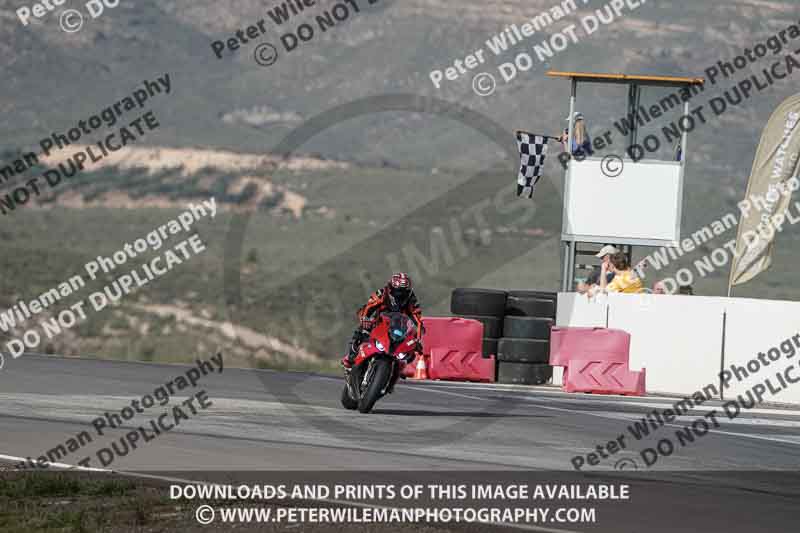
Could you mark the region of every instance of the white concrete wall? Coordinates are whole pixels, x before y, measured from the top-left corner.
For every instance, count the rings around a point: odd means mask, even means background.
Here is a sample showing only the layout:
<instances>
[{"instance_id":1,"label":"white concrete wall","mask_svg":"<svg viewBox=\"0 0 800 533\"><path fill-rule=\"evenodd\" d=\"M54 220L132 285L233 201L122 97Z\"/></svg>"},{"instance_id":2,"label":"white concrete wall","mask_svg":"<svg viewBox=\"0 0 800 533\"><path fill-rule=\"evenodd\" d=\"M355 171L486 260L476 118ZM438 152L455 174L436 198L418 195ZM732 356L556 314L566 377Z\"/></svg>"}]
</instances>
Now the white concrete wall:
<instances>
[{"instance_id":1,"label":"white concrete wall","mask_svg":"<svg viewBox=\"0 0 800 533\"><path fill-rule=\"evenodd\" d=\"M573 293L561 293L558 299L557 326L592 327L605 326L608 312L608 327L626 331L631 334L630 370L647 369L647 392L689 395L711 384L720 387L719 373L722 368L729 369L731 364L747 367L748 362L773 348L780 350L780 357L774 362L766 355L769 364L739 381L735 377L723 392L725 400L734 398L769 378L776 389L783 388L779 393L771 394L768 389L764 396L765 401L800 404L800 383L782 385L774 375L793 365L790 377L800 379L800 336L781 350L780 343L800 333L800 302L690 296L674 296L610 294L591 303L586 297ZM723 315L726 321L724 361L722 357Z\"/></svg>"},{"instance_id":2,"label":"white concrete wall","mask_svg":"<svg viewBox=\"0 0 800 533\"><path fill-rule=\"evenodd\" d=\"M647 369L646 384L648 392L683 393L692 393L711 384L718 386L722 348L722 325L724 305L719 298L660 295L609 294L609 327L631 333L630 370Z\"/></svg>"},{"instance_id":3,"label":"white concrete wall","mask_svg":"<svg viewBox=\"0 0 800 533\"><path fill-rule=\"evenodd\" d=\"M558 293L556 325L567 325L575 327L605 327L608 301L608 295L600 295L590 301L586 296L575 293Z\"/></svg>"},{"instance_id":4,"label":"white concrete wall","mask_svg":"<svg viewBox=\"0 0 800 533\"><path fill-rule=\"evenodd\" d=\"M760 368L754 373L747 369L749 376L739 381L735 376L723 393L726 400L732 399L750 389L756 384L769 378L775 389L783 388L776 376L777 371L783 373L788 366L796 367L790 373L790 378L800 378L800 350L792 341L785 348L793 347L797 354L790 357L792 350L781 351L780 344L800 332L800 302L766 300L732 299L727 307L725 368L729 370L731 363L746 368L748 361L758 357L759 352L764 352L764 357L769 364L765 366L759 361ZM800 383L792 384L787 383L788 387L773 396L769 391L764 395L765 401L800 404ZM770 359L767 354L771 348L777 348L781 355L775 362Z\"/></svg>"}]
</instances>

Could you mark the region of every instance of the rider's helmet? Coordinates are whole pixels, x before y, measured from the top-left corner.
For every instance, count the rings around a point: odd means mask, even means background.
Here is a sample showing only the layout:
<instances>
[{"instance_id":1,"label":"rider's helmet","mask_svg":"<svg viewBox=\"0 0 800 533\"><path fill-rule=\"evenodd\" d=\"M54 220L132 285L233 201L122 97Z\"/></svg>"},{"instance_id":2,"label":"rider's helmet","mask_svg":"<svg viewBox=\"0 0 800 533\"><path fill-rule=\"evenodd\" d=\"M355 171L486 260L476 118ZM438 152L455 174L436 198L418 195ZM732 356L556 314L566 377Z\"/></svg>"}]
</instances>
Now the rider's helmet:
<instances>
[{"instance_id":1,"label":"rider's helmet","mask_svg":"<svg viewBox=\"0 0 800 533\"><path fill-rule=\"evenodd\" d=\"M390 306L393 310L398 311L404 308L408 303L413 292L411 279L406 273L397 273L392 276L387 285Z\"/></svg>"}]
</instances>

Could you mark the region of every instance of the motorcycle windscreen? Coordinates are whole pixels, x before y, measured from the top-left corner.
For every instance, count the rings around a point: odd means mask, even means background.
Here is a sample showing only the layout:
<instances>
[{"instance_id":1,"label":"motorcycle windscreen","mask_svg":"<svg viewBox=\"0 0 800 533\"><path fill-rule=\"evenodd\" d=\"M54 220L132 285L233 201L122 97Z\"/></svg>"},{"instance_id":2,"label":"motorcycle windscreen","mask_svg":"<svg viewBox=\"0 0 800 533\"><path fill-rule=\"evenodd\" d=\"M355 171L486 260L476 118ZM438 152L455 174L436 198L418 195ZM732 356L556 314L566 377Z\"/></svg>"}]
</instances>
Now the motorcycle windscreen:
<instances>
[{"instance_id":1,"label":"motorcycle windscreen","mask_svg":"<svg viewBox=\"0 0 800 533\"><path fill-rule=\"evenodd\" d=\"M387 317L389 320L389 337L393 345L401 343L403 341L407 338L416 336L416 327L413 321L406 315L402 313L388 313Z\"/></svg>"}]
</instances>

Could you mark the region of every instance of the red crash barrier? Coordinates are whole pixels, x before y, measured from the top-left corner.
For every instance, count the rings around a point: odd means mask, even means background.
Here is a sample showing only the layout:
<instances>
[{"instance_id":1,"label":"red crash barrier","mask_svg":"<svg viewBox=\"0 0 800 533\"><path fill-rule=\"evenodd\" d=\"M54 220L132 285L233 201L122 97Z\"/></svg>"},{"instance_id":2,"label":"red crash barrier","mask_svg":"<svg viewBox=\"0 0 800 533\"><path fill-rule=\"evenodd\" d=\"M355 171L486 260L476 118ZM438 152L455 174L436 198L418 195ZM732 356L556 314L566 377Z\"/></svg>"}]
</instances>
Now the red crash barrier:
<instances>
[{"instance_id":1,"label":"red crash barrier","mask_svg":"<svg viewBox=\"0 0 800 533\"><path fill-rule=\"evenodd\" d=\"M553 327L551 331L550 365L564 367L563 387L566 392L584 392L606 394L635 395L640 396L645 395L645 371L633 372L628 369L629 360L630 334L621 330L598 328Z\"/></svg>"},{"instance_id":2,"label":"red crash barrier","mask_svg":"<svg viewBox=\"0 0 800 533\"><path fill-rule=\"evenodd\" d=\"M429 355L434 348L448 348L453 350L482 352L483 324L475 320L456 317L424 317L423 322L425 330L423 338L424 352Z\"/></svg>"},{"instance_id":3,"label":"red crash barrier","mask_svg":"<svg viewBox=\"0 0 800 533\"><path fill-rule=\"evenodd\" d=\"M567 392L583 392L601 394L613 394L639 396L645 396L645 381L646 375L644 370L637 372L628 370L627 363L578 359L574 359L564 371L564 382L563 389Z\"/></svg>"},{"instance_id":4,"label":"red crash barrier","mask_svg":"<svg viewBox=\"0 0 800 533\"><path fill-rule=\"evenodd\" d=\"M561 366L568 367L569 360L579 357L584 359L595 358L606 361L621 362L627 364L629 360L630 334L621 330L602 328L566 327L552 327L550 342L550 366Z\"/></svg>"},{"instance_id":5,"label":"red crash barrier","mask_svg":"<svg viewBox=\"0 0 800 533\"><path fill-rule=\"evenodd\" d=\"M428 374L430 379L457 381L493 382L495 375L495 357L483 358L481 350L468 352L443 348L434 348L431 352L428 362Z\"/></svg>"},{"instance_id":6,"label":"red crash barrier","mask_svg":"<svg viewBox=\"0 0 800 533\"><path fill-rule=\"evenodd\" d=\"M494 357L483 359L482 354L483 325L479 321L455 317L423 317L423 323L425 330L423 337L423 346L429 378L434 379L464 381L494 381L495 363ZM405 377L413 377L416 366L416 360L405 366L404 373Z\"/></svg>"}]
</instances>

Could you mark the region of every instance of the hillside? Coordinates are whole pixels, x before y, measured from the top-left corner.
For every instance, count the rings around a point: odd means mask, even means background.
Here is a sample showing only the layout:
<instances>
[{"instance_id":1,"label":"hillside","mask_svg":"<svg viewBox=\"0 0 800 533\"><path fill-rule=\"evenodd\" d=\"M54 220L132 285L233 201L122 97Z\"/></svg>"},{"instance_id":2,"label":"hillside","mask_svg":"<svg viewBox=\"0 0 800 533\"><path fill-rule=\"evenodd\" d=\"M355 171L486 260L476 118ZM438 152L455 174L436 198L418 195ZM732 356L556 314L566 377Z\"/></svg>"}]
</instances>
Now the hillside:
<instances>
[{"instance_id":1,"label":"hillside","mask_svg":"<svg viewBox=\"0 0 800 533\"><path fill-rule=\"evenodd\" d=\"M562 128L568 107L566 82L545 77L546 70L698 75L789 26L796 9L792 2L751 0L647 3L503 85L489 98L475 95L469 74L435 89L428 75L479 49L510 24L520 24L552 8L553 1L383 0L362 10L290 53L280 52L276 64L263 68L252 59L256 41L279 44L281 35L317 14L312 9L278 28L267 14L277 4L248 0L173 0L122 2L74 34L60 31L56 13L22 26L13 13L19 3L0 0L0 162L8 164L55 132L63 132L120 101L144 83L168 73L172 81L170 93L151 97L143 108L123 113L118 123L102 131L115 131L148 109L158 118L159 127L32 203L0 219L3 244L0 307L31 296L63 280L86 261L148 231L196 199L213 195L221 205L221 217L200 231L211 253L49 347L53 351L153 358L222 346L244 361L271 366L330 358L343 349L354 308L393 268L407 268L416 276L421 298L431 313L447 312L448 290L460 285L553 289L559 276L560 170L553 156L535 202L513 200L516 128L552 134ZM732 210L742 197L762 126L776 105L797 90L788 78L693 132L685 187L684 234ZM797 231L781 235L772 271L741 290L742 295L799 298L790 280L797 257ZM601 136L624 112L624 90L578 94L592 134ZM502 56L487 54L486 71L497 73L497 66L604 5L593 0ZM41 161L39 166L3 184L0 196L105 137L97 132ZM266 35L217 60L210 44L266 18ZM698 95L698 106L775 61L769 56ZM696 284L697 293L722 294L725 272ZM449 104L434 105L414 95L436 98ZM329 9L335 2L320 2L317 11Z\"/></svg>"},{"instance_id":2,"label":"hillside","mask_svg":"<svg viewBox=\"0 0 800 533\"><path fill-rule=\"evenodd\" d=\"M53 19L43 19L24 29L11 15L13 2L2 1L6 19L0 34L4 79L0 95L2 112L0 142L12 149L36 143L40 137L101 109L145 79L169 72L174 78L174 94L157 102L156 112L165 122L153 141L163 146L209 146L247 152L268 150L302 121L335 107L367 96L397 93L419 94L452 100L479 112L503 126L551 131L560 127L568 102L563 98L564 82L543 77L544 69L701 75L704 70L790 24L791 2L736 1L728 2L658 2L628 14L559 53L552 61L518 77L491 98L482 99L473 93L466 77L436 90L428 79L428 73L470 53L511 22L522 23L553 5L545 0L500 2L382 1L282 58L270 68L258 67L252 59L252 45L222 59L215 59L210 44L267 15L262 1L144 1L122 6L89 23L78 35L61 32ZM304 150L335 159L423 168L471 164L497 152L494 148L478 149L484 142L459 125L407 113L369 113L305 144ZM696 135L698 175L711 171L728 185L739 184L731 174L747 166L759 131L752 117L763 116L793 89L786 82ZM625 112L624 102L599 95L586 101L595 128L603 128ZM735 150L724 151L714 140L721 130L746 127L752 131L736 133ZM559 30L604 4L593 0L547 30ZM273 117L254 123L241 119L241 114L262 114L266 108ZM269 26L266 40L275 41L287 28ZM514 58L512 53L487 59L489 68ZM51 91L53 81L58 79L58 91ZM531 49L521 44L513 52ZM313 11L297 21L311 19Z\"/></svg>"}]
</instances>

